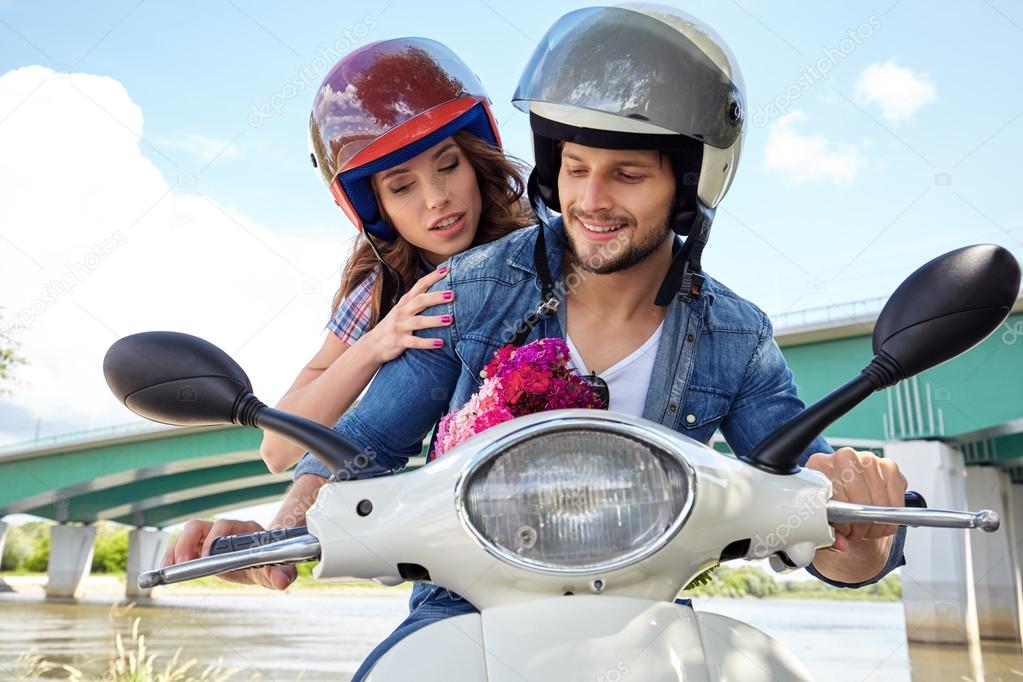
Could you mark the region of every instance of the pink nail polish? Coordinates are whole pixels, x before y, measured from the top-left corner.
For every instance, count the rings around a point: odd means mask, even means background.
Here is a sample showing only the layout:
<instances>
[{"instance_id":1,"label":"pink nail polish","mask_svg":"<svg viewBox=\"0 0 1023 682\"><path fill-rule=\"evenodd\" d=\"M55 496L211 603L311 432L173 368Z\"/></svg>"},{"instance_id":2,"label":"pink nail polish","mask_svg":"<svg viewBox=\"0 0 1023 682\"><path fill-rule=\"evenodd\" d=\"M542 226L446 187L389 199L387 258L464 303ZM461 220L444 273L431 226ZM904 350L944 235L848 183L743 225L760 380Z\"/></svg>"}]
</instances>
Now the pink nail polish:
<instances>
[{"instance_id":1,"label":"pink nail polish","mask_svg":"<svg viewBox=\"0 0 1023 682\"><path fill-rule=\"evenodd\" d=\"M447 266L443 266L437 269L440 274L445 274L449 271Z\"/></svg>"},{"instance_id":2,"label":"pink nail polish","mask_svg":"<svg viewBox=\"0 0 1023 682\"><path fill-rule=\"evenodd\" d=\"M453 292L449 291L443 294L443 299L446 300L451 300L453 296Z\"/></svg>"},{"instance_id":3,"label":"pink nail polish","mask_svg":"<svg viewBox=\"0 0 1023 682\"><path fill-rule=\"evenodd\" d=\"M433 341L433 343L434 347L438 347L438 348L443 346L443 341L439 339Z\"/></svg>"},{"instance_id":4,"label":"pink nail polish","mask_svg":"<svg viewBox=\"0 0 1023 682\"><path fill-rule=\"evenodd\" d=\"M449 315L445 315L441 317L441 322L444 324L450 324L453 318Z\"/></svg>"}]
</instances>

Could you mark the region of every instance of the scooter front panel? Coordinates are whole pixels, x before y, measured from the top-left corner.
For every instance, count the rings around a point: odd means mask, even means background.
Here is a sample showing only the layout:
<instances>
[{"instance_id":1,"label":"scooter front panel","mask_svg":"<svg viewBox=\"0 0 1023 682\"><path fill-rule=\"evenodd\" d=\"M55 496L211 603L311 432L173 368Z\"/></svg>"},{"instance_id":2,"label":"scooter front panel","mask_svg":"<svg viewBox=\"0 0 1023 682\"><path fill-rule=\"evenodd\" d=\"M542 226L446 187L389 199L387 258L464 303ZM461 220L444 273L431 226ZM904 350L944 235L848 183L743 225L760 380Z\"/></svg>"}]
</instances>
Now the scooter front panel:
<instances>
[{"instance_id":1,"label":"scooter front panel","mask_svg":"<svg viewBox=\"0 0 1023 682\"><path fill-rule=\"evenodd\" d=\"M570 682L613 682L630 679L652 682L708 682L698 624L691 609L671 603L619 597L575 595L534 601L484 610L482 616L489 680L493 682Z\"/></svg>"},{"instance_id":2,"label":"scooter front panel","mask_svg":"<svg viewBox=\"0 0 1023 682\"><path fill-rule=\"evenodd\" d=\"M487 673L480 613L470 613L441 620L419 630L401 640L377 661L366 678L366 682L393 682L411 680L418 682L485 682L490 679Z\"/></svg>"},{"instance_id":3,"label":"scooter front panel","mask_svg":"<svg viewBox=\"0 0 1023 682\"><path fill-rule=\"evenodd\" d=\"M745 682L812 682L813 678L798 659L778 642L763 632L743 622L714 613L697 611L696 615L704 644L704 650L711 680L735 680Z\"/></svg>"}]
</instances>

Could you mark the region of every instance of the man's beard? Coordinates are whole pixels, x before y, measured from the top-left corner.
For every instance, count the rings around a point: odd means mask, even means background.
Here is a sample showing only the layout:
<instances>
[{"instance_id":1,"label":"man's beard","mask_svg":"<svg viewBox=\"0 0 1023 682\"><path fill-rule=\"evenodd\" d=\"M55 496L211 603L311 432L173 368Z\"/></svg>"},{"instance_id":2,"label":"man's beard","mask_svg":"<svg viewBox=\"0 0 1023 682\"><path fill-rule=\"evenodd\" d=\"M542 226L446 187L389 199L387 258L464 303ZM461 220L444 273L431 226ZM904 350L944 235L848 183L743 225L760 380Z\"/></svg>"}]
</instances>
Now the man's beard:
<instances>
[{"instance_id":1,"label":"man's beard","mask_svg":"<svg viewBox=\"0 0 1023 682\"><path fill-rule=\"evenodd\" d=\"M667 218L643 238L634 240L626 247L619 246L611 249L617 242L613 239L602 247L598 247L584 258L580 257L572 229L566 229L567 250L571 257L571 263L588 272L596 274L610 274L622 271L641 263L659 249L672 231ZM568 219L578 221L578 217L573 211ZM634 236L637 232L635 224L630 221ZM608 220L601 218L599 221L616 222L615 219Z\"/></svg>"}]
</instances>

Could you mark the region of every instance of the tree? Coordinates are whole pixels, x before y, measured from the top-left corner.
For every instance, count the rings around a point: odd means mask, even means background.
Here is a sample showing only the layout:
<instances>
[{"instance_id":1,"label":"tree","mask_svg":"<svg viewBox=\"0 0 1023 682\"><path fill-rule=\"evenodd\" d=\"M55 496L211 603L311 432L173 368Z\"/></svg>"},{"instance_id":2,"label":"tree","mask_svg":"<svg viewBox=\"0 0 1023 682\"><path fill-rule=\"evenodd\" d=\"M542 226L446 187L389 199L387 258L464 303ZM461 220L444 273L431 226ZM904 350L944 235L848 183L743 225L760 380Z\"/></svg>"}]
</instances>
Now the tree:
<instances>
[{"instance_id":1,"label":"tree","mask_svg":"<svg viewBox=\"0 0 1023 682\"><path fill-rule=\"evenodd\" d=\"M97 525L97 533L95 541L93 558L91 570L95 573L120 573L126 570L129 541L128 527L117 524L100 521Z\"/></svg>"},{"instance_id":2,"label":"tree","mask_svg":"<svg viewBox=\"0 0 1023 682\"><path fill-rule=\"evenodd\" d=\"M17 327L9 326L4 322L1 308L0 310L0 395L8 394L10 390L7 385L13 377L13 370L16 365L24 364L25 360L16 353L19 344L13 337L12 333Z\"/></svg>"},{"instance_id":3,"label":"tree","mask_svg":"<svg viewBox=\"0 0 1023 682\"><path fill-rule=\"evenodd\" d=\"M3 550L3 555L0 561L0 571L15 571L21 569L35 551L35 544L33 538L20 527L12 525L8 527Z\"/></svg>"},{"instance_id":4,"label":"tree","mask_svg":"<svg viewBox=\"0 0 1023 682\"><path fill-rule=\"evenodd\" d=\"M47 568L51 545L50 528L54 523L43 521L41 522L31 522L22 526L22 530L31 538L33 545L33 551L25 559L20 568L29 572L46 572Z\"/></svg>"},{"instance_id":5,"label":"tree","mask_svg":"<svg viewBox=\"0 0 1023 682\"><path fill-rule=\"evenodd\" d=\"M410 47L402 51L382 56L363 73L353 80L362 108L372 116L381 128L388 128L400 122L411 112L418 113L439 102L448 101L462 95L466 86L460 81L450 77L442 66L422 48Z\"/></svg>"}]
</instances>

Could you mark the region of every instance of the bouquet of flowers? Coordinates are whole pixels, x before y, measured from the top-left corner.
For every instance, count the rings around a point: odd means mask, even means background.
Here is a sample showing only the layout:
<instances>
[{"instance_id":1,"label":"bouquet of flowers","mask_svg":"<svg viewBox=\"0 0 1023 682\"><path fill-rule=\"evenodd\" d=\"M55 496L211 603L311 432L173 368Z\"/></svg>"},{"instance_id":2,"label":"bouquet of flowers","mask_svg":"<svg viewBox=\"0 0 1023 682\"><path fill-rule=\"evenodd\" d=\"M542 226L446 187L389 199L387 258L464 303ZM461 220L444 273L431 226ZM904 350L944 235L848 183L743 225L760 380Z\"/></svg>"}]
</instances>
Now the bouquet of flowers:
<instances>
[{"instance_id":1,"label":"bouquet of flowers","mask_svg":"<svg viewBox=\"0 0 1023 682\"><path fill-rule=\"evenodd\" d=\"M520 347L507 345L496 351L492 360L481 373L484 379L481 389L470 398L462 408L443 417L439 423L434 452L429 459L440 456L465 440L493 426L517 417L549 410L572 408L587 408L606 409L607 405L594 388L568 366L570 355L566 344L562 339L549 338L538 340Z\"/></svg>"}]
</instances>

